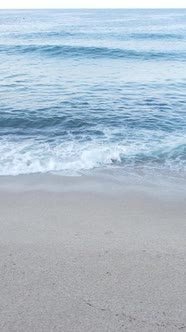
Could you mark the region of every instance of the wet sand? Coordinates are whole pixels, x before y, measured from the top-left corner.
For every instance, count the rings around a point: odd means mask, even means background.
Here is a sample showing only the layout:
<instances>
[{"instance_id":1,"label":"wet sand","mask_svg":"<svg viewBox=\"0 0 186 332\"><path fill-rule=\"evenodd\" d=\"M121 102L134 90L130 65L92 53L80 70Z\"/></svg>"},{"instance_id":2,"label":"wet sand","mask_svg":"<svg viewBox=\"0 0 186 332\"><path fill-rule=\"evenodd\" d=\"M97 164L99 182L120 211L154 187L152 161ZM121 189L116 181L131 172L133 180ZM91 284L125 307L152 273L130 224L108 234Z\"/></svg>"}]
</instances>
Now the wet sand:
<instances>
[{"instance_id":1,"label":"wet sand","mask_svg":"<svg viewBox=\"0 0 186 332\"><path fill-rule=\"evenodd\" d=\"M157 189L153 190L130 187L126 190L107 190L112 185L105 182L101 185L105 190L95 190L95 185L88 186L86 190L80 190L81 179L65 182L64 190L47 190L37 186L35 181L22 185L21 189L15 185L16 180L9 179L6 189L5 182L1 181L0 194L0 308L0 332L25 331L95 332L140 331L154 332L165 331L170 332L186 330L186 293L185 289L186 263L186 196L182 194L175 196ZM76 188L70 185L76 181Z\"/></svg>"}]
</instances>

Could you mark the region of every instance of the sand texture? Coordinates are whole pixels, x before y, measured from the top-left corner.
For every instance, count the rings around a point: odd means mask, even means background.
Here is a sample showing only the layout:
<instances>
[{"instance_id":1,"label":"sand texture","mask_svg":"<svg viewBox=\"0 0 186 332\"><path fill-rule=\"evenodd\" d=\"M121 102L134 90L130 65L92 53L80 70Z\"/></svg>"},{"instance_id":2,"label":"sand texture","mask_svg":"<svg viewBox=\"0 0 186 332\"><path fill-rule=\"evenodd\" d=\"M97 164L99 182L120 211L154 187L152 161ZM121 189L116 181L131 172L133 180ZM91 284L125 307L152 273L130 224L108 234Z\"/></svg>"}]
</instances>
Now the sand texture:
<instances>
[{"instance_id":1,"label":"sand texture","mask_svg":"<svg viewBox=\"0 0 186 332\"><path fill-rule=\"evenodd\" d=\"M50 192L33 190L29 191L6 192L2 190L0 194L0 313L0 332L47 332L51 331L62 332L115 332L124 331L137 332L186 331L186 206L184 197L176 199L154 196L147 193L131 191L110 195L93 191L87 192Z\"/></svg>"}]
</instances>

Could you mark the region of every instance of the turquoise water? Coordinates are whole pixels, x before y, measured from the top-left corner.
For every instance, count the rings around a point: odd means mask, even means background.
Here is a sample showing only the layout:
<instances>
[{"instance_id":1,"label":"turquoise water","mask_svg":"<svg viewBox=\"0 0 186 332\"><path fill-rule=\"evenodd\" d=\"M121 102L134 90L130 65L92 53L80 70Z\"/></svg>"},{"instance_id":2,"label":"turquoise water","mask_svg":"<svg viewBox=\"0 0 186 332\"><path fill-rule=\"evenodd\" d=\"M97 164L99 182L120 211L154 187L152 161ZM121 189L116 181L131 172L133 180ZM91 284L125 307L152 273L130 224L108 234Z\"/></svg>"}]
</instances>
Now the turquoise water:
<instances>
[{"instance_id":1,"label":"turquoise water","mask_svg":"<svg viewBox=\"0 0 186 332\"><path fill-rule=\"evenodd\" d=\"M91 171L95 168L133 171L137 169L174 172L176 174L184 173L186 169L186 20L186 10L35 10L31 11L0 11L0 175L13 175L35 173L58 172L62 174L81 174L85 171Z\"/></svg>"}]
</instances>

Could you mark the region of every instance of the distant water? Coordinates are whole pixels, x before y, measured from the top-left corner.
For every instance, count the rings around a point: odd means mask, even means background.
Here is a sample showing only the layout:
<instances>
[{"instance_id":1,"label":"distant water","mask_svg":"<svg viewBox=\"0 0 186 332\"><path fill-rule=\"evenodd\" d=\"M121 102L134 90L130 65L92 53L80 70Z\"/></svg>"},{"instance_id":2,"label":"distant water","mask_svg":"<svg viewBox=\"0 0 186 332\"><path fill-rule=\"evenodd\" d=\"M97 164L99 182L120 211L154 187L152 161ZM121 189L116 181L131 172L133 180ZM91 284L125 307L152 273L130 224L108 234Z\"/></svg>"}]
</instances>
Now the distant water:
<instances>
[{"instance_id":1,"label":"distant water","mask_svg":"<svg viewBox=\"0 0 186 332\"><path fill-rule=\"evenodd\" d=\"M186 10L36 10L34 11L0 11L0 175L13 175L34 173L57 172L61 174L78 174L95 169L109 169L121 172L138 169L171 172L182 175L186 170Z\"/></svg>"}]
</instances>

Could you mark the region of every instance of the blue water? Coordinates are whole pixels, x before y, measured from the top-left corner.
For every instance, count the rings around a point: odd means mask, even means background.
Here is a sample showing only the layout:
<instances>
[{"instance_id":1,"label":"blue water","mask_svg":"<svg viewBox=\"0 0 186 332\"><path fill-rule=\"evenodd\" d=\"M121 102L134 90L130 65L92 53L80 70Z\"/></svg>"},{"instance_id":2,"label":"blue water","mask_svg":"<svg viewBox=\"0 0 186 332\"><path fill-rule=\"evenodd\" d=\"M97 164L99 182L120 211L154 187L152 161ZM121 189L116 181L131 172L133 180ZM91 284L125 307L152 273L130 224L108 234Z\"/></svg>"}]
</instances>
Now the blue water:
<instances>
[{"instance_id":1,"label":"blue water","mask_svg":"<svg viewBox=\"0 0 186 332\"><path fill-rule=\"evenodd\" d=\"M35 173L56 172L63 174L78 174L95 169L109 169L117 171L143 170L166 171L180 174L186 172L186 16L186 10L38 10L33 11L0 11L0 175L11 175Z\"/></svg>"}]
</instances>

